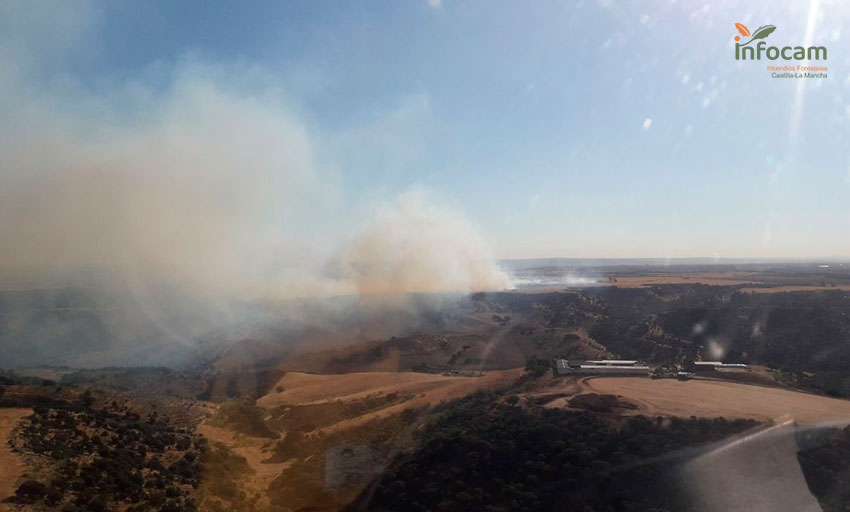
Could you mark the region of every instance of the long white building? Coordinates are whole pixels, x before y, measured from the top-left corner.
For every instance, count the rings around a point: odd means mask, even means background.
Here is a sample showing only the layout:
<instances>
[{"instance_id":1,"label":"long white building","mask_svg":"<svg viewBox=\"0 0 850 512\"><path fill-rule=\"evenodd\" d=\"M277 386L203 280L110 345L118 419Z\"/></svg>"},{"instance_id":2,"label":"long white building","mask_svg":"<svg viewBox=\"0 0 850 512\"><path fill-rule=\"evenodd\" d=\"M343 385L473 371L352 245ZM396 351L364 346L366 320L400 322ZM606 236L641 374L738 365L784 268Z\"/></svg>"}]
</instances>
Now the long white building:
<instances>
[{"instance_id":1,"label":"long white building","mask_svg":"<svg viewBox=\"0 0 850 512\"><path fill-rule=\"evenodd\" d=\"M556 359L555 370L556 375L561 376L583 374L616 375L649 375L651 370L648 366L641 364L637 361L615 360L592 360L594 361Z\"/></svg>"},{"instance_id":2,"label":"long white building","mask_svg":"<svg viewBox=\"0 0 850 512\"><path fill-rule=\"evenodd\" d=\"M748 365L739 363L725 363L718 361L696 361L694 364L697 370L720 370L718 371L727 370L737 370L742 371L750 369Z\"/></svg>"}]
</instances>

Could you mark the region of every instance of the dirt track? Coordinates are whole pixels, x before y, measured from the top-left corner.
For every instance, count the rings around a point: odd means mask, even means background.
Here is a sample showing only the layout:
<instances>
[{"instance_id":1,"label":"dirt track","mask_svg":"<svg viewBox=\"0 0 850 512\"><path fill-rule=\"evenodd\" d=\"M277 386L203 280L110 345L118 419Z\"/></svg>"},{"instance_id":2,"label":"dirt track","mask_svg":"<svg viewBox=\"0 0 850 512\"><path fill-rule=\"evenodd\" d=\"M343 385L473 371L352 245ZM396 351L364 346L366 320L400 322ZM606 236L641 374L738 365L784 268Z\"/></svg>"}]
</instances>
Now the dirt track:
<instances>
[{"instance_id":1,"label":"dirt track","mask_svg":"<svg viewBox=\"0 0 850 512\"><path fill-rule=\"evenodd\" d=\"M581 379L578 383L583 393L613 394L621 396L638 405L639 409L626 413L657 415L740 418L750 418L760 420L772 420L788 415L798 422L807 424L831 421L850 423L850 400L837 399L779 388L766 387L704 379L681 381L670 379L653 379L638 377L593 377ZM564 406L567 398L550 403L551 407ZM573 382L563 386L575 386Z\"/></svg>"},{"instance_id":2,"label":"dirt track","mask_svg":"<svg viewBox=\"0 0 850 512\"><path fill-rule=\"evenodd\" d=\"M15 425L24 417L31 415L33 411L30 409L14 409L0 408L0 501L14 494L17 482L23 473L24 465L17 455L13 453L7 441ZM0 504L0 510L4 510L4 505Z\"/></svg>"}]
</instances>

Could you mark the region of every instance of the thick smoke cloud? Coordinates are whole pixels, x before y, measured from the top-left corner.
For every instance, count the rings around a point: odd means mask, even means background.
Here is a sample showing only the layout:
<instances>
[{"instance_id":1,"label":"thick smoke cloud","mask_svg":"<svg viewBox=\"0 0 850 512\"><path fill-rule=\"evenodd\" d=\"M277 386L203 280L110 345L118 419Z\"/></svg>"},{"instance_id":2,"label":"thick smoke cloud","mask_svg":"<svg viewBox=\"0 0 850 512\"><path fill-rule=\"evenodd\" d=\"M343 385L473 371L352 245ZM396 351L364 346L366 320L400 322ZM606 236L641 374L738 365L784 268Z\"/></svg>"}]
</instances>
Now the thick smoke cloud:
<instances>
[{"instance_id":1,"label":"thick smoke cloud","mask_svg":"<svg viewBox=\"0 0 850 512\"><path fill-rule=\"evenodd\" d=\"M430 201L426 191L414 189L403 194L381 210L369 227L359 234L348 247L341 262L345 275L350 277L360 294L391 294L401 291L416 292L471 291L505 289L509 284L507 275L493 264L493 257L488 246L473 226L459 213Z\"/></svg>"},{"instance_id":2,"label":"thick smoke cloud","mask_svg":"<svg viewBox=\"0 0 850 512\"><path fill-rule=\"evenodd\" d=\"M443 207L439 197L415 187L399 196L368 201L347 191L344 134L329 133L310 121L280 79L255 66L188 55L174 62L158 62L128 78L82 76L56 69L96 45L101 13L84 2L44 4L12 1L0 4L0 221L0 358L6 365L47 363L92 366L115 364L178 364L198 356L209 359L238 340L261 340L290 348L307 344L313 348L402 333L417 326L455 296L399 297L410 292L466 292L503 288L508 284L482 237L460 211ZM355 133L368 139L371 126L368 122Z\"/></svg>"},{"instance_id":3,"label":"thick smoke cloud","mask_svg":"<svg viewBox=\"0 0 850 512\"><path fill-rule=\"evenodd\" d=\"M356 198L347 197L343 185L345 161L334 162L335 173L317 164L323 148L314 141L320 140L288 106L286 95L255 69L187 59L152 80L113 85L94 94L78 84L59 86L35 79L12 59L4 68L2 89L6 111L0 125L0 235L5 249L0 254L0 275L7 286L47 275L65 275L84 269L110 269L137 289L158 289L165 285L214 299L253 299L417 292L464 292L505 288L509 280L497 266L485 241L461 212L442 207L432 195L416 188L378 207L356 207ZM351 211L377 211L361 219L351 219Z\"/></svg>"}]
</instances>

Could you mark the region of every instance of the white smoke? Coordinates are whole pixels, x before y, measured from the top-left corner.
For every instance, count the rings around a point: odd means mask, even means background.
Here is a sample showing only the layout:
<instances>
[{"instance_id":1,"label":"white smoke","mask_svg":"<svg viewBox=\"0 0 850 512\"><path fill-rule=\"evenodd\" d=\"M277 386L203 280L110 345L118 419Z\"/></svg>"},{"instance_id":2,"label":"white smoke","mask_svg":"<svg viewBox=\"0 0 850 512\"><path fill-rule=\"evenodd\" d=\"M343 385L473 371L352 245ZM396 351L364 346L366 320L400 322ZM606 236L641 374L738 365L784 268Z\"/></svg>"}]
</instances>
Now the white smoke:
<instances>
[{"instance_id":1,"label":"white smoke","mask_svg":"<svg viewBox=\"0 0 850 512\"><path fill-rule=\"evenodd\" d=\"M389 294L401 292L469 292L506 289L510 284L507 274L497 266L489 246L474 227L462 214L434 201L424 189L412 189L381 209L369 227L357 236L347 248L338 264L342 276L355 284L357 292L361 294Z\"/></svg>"},{"instance_id":2,"label":"white smoke","mask_svg":"<svg viewBox=\"0 0 850 512\"><path fill-rule=\"evenodd\" d=\"M462 292L504 288L508 284L483 238L461 212L441 207L432 194L416 189L387 202L371 219L351 219L357 199L348 197L336 173L316 163L324 151L315 141L328 139L307 128L278 83L257 68L184 59L168 70L158 70L150 80L139 78L94 92L80 83L45 80L19 39L0 39L0 54L8 57L0 65L0 89L4 114L0 119L0 241L0 276L5 284L34 276L74 273L82 269L103 268L119 273L139 292L169 285L201 296L225 299L307 297L357 293ZM344 228L363 226L353 238ZM345 160L332 163L344 173Z\"/></svg>"}]
</instances>

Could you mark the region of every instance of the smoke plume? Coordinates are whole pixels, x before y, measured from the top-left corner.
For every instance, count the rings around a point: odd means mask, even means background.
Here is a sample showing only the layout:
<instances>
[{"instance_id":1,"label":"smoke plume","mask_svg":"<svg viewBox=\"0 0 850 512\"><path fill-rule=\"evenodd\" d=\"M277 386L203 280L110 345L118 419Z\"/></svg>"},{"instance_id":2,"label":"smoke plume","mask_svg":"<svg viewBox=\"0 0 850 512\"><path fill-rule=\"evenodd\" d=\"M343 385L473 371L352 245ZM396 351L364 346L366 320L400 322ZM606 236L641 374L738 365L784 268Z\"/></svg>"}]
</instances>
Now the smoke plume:
<instances>
[{"instance_id":1,"label":"smoke plume","mask_svg":"<svg viewBox=\"0 0 850 512\"><path fill-rule=\"evenodd\" d=\"M437 195L415 186L397 196L367 201L346 186L346 155L337 150L335 135L314 124L295 98L288 95L284 81L256 66L187 55L174 61L154 63L131 78L87 76L55 70L96 42L99 11L87 3L49 4L10 1L0 6L0 213L0 318L0 358L10 364L48 362L79 365L165 363L197 348L198 340L233 340L260 335L270 340L303 332L351 332L357 317L395 318L377 323L394 332L404 328L392 322L414 325L427 301L398 300L398 295L413 292L468 292L504 288L508 283L481 235L459 210L445 207ZM363 337L382 330L363 328ZM11 294L11 289L42 291ZM402 314L388 314L390 305Z\"/></svg>"},{"instance_id":2,"label":"smoke plume","mask_svg":"<svg viewBox=\"0 0 850 512\"><path fill-rule=\"evenodd\" d=\"M365 205L344 190L345 160L325 165L320 141L329 137L303 122L281 85L253 66L208 63L191 57L144 77L94 90L82 81L58 82L35 72L25 53L7 39L1 51L8 57L0 69L3 115L0 121L0 209L0 277L3 285L23 285L29 278L69 274L85 269L107 269L137 288L177 287L205 297L250 299L417 292L463 292L504 288L508 280L495 263L487 244L461 212L443 207L434 195L416 187L381 205Z\"/></svg>"},{"instance_id":3,"label":"smoke plume","mask_svg":"<svg viewBox=\"0 0 850 512\"><path fill-rule=\"evenodd\" d=\"M505 289L509 284L507 274L494 265L492 255L486 243L467 220L457 212L429 201L427 192L415 189L401 195L392 203L383 208L369 226L348 245L341 261L344 276L349 277L356 286L356 291L361 294L390 294L402 292L476 291Z\"/></svg>"}]
</instances>

